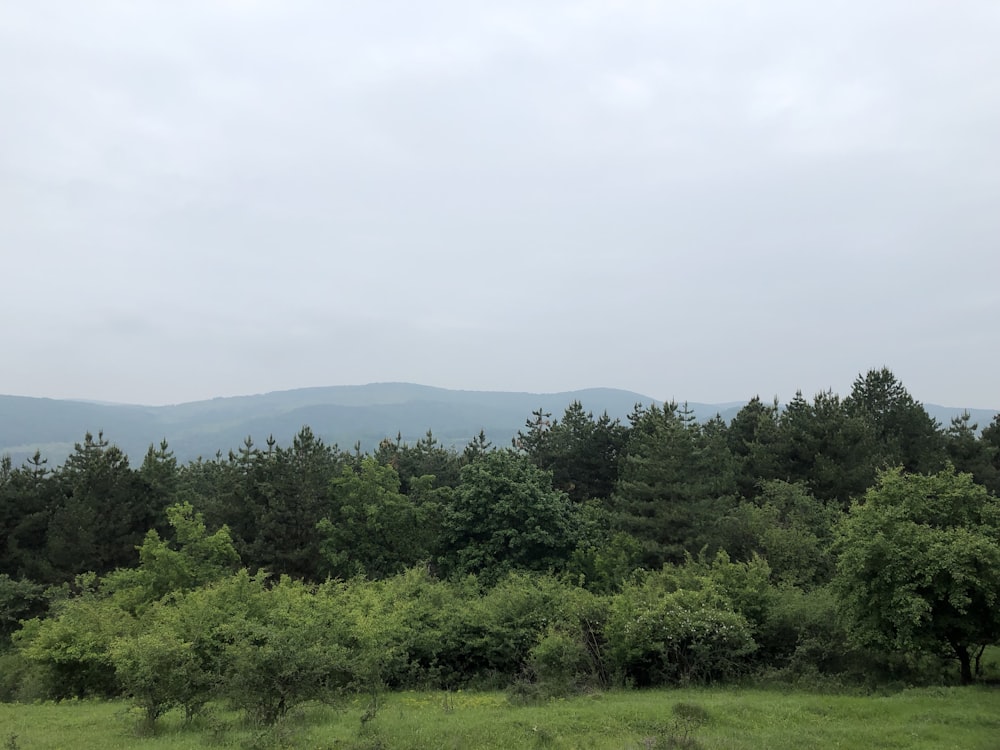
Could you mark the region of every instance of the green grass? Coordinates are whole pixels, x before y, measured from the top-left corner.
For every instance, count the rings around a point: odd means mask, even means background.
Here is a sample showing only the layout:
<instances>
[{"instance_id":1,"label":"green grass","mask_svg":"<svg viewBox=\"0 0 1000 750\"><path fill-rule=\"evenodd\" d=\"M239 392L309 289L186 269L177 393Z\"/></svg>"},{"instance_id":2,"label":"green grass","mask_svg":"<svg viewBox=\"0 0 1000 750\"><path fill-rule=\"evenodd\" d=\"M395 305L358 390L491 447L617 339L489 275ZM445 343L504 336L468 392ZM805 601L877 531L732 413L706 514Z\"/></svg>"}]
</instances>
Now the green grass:
<instances>
[{"instance_id":1,"label":"green grass","mask_svg":"<svg viewBox=\"0 0 1000 750\"><path fill-rule=\"evenodd\" d=\"M401 750L421 748L529 748L621 750L671 747L669 739L678 735L672 707L677 703L695 704L707 710L709 722L691 733L701 750L844 748L994 750L1000 746L1000 690L982 687L912 689L885 696L832 695L761 689L698 689L616 692L556 700L529 706L513 706L502 693L405 692L386 695L376 717L362 726L367 699L348 700L340 707L311 706L296 712L275 729L264 733L241 725L236 715L221 711L183 728L180 714L168 713L154 737L138 737L134 731L136 717L125 702L77 701L31 705L0 704L0 748L26 750L65 748L84 750L237 747L340 748Z\"/></svg>"}]
</instances>

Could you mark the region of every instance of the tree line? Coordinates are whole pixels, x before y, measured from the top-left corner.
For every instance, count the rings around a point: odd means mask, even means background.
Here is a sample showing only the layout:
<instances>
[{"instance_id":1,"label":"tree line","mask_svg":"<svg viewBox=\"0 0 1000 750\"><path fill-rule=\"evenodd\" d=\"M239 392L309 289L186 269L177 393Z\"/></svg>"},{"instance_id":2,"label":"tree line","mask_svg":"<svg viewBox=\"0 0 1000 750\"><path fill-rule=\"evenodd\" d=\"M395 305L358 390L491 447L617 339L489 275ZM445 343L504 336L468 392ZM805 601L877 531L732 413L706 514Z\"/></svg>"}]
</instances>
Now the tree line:
<instances>
[{"instance_id":1,"label":"tree line","mask_svg":"<svg viewBox=\"0 0 1000 750\"><path fill-rule=\"evenodd\" d=\"M87 435L61 467L50 468L40 453L20 467L0 462L0 631L16 674L48 674L45 690L138 694L152 684L154 641L190 651L196 633L183 633L178 612L206 606L194 619L218 639L178 681L213 689L309 653L316 684L459 684L488 674L514 680L524 672L566 682L619 680L648 685L678 679L718 679L751 670L797 670L824 675L879 667L881 675L923 669L928 659L955 658L962 679L972 680L982 648L1000 638L1000 416L981 430L965 415L939 426L887 368L859 375L848 397L798 394L783 408L754 397L729 424L719 418L698 422L684 405L637 406L625 422L570 404L560 417L536 410L509 447L493 447L482 432L461 451L441 446L431 433L413 445L387 438L370 454L326 445L306 427L286 446L247 439L236 451L179 465L167 445L151 446L138 468L102 435ZM89 660L60 659L70 633L103 633ZM332 662L319 659L294 623L323 630ZM255 665L240 643L273 644L272 663ZM236 589L261 602L259 612L227 610ZM296 615L277 623L269 609L278 598ZM498 625L489 618L522 611L523 623ZM416 600L442 602L436 622ZM253 710L273 717L292 701Z\"/></svg>"}]
</instances>

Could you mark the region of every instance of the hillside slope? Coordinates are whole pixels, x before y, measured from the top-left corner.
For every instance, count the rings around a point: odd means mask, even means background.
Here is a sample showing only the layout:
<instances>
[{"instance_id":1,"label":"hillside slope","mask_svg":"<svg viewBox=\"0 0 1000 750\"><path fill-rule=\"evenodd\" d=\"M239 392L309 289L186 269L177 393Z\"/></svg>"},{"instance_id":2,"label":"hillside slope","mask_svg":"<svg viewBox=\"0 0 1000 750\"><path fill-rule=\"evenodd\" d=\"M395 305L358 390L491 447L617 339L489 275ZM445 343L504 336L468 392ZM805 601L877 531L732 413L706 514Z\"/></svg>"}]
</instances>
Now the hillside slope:
<instances>
[{"instance_id":1,"label":"hillside slope","mask_svg":"<svg viewBox=\"0 0 1000 750\"><path fill-rule=\"evenodd\" d=\"M329 444L351 449L359 441L363 450L373 449L382 438L400 435L405 442L415 442L430 430L441 443L461 448L482 429L495 446L506 446L535 410L540 408L558 418L572 401L580 401L586 410L623 419L639 404L660 403L650 397L625 390L598 388L547 394L516 392L452 390L408 383L377 383L365 385L318 387L208 400L160 407L109 404L0 395L0 455L9 454L17 466L39 449L51 466L61 464L85 434L103 432L105 437L128 453L133 462L140 462L149 445L165 439L181 462L235 450L249 436L260 446L272 435L283 446L305 425ZM745 401L719 404L689 403L689 407L702 421L718 414L731 421ZM964 409L927 404L928 413L944 425ZM984 409L969 409L974 421L985 427L997 412Z\"/></svg>"}]
</instances>

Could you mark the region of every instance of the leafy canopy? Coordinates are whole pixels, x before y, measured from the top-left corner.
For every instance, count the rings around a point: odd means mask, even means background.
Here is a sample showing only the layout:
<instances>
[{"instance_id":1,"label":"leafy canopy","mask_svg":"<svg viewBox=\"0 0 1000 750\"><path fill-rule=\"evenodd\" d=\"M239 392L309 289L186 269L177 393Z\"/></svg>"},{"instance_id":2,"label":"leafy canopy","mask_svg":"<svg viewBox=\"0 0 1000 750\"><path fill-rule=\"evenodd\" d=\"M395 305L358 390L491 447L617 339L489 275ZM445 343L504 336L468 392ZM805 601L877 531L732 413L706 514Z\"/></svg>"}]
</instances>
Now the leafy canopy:
<instances>
[{"instance_id":1,"label":"leafy canopy","mask_svg":"<svg viewBox=\"0 0 1000 750\"><path fill-rule=\"evenodd\" d=\"M907 652L949 652L960 661L963 681L971 681L970 653L976 648L998 641L1000 632L1000 502L968 475L956 473L952 467L933 475L906 474L899 468L883 473L876 486L868 491L861 502L854 503L838 529L839 556L836 584L853 624L855 638L863 644Z\"/></svg>"}]
</instances>

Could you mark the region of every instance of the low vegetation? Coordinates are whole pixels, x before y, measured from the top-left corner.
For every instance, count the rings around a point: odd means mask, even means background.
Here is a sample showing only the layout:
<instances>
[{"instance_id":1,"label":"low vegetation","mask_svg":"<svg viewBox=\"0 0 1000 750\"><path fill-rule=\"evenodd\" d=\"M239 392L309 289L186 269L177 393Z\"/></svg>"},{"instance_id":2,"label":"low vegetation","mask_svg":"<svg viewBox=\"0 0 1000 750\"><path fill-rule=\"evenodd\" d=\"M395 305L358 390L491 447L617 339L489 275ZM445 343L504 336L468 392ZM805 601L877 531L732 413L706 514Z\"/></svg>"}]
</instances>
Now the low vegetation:
<instances>
[{"instance_id":1,"label":"low vegetation","mask_svg":"<svg viewBox=\"0 0 1000 750\"><path fill-rule=\"evenodd\" d=\"M265 730L245 723L235 714L212 707L190 724L178 710L165 715L155 735L136 736L136 716L121 702L76 701L60 704L0 705L0 722L8 748L98 750L123 746L159 750L202 747L391 749L461 748L465 750L527 748L643 750L665 748L800 750L804 748L905 748L909 750L993 750L1000 735L1000 693L988 688L937 688L904 690L893 694L838 695L736 688L732 689L688 689L599 693L524 706L511 703L506 693L402 692L386 696L375 717L362 722L368 708L365 698L346 699L333 707L308 704L287 715L281 722Z\"/></svg>"}]
</instances>

